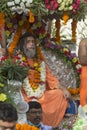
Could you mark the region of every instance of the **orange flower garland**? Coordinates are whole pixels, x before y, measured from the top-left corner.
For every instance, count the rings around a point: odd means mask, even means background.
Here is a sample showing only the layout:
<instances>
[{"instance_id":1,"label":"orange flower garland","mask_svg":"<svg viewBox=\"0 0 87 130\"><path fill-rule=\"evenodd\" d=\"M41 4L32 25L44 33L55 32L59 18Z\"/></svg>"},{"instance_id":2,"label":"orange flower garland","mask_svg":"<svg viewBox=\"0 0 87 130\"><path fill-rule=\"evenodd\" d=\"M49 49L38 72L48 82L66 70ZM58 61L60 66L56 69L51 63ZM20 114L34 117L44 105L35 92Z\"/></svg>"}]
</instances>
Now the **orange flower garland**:
<instances>
[{"instance_id":1,"label":"orange flower garland","mask_svg":"<svg viewBox=\"0 0 87 130\"><path fill-rule=\"evenodd\" d=\"M72 41L76 43L76 30L77 24L77 20L75 20L73 19L71 24L72 28Z\"/></svg>"},{"instance_id":2,"label":"orange flower garland","mask_svg":"<svg viewBox=\"0 0 87 130\"><path fill-rule=\"evenodd\" d=\"M29 79L29 83L30 81L31 87L32 87L34 91L34 88L36 90L39 86L39 85L41 82L40 77L41 75L40 74L41 70L40 65L41 61L45 59L44 58L41 52L41 50L39 46L37 45L37 51L38 55L37 53L38 57L39 60L34 59L33 63L32 64L31 66L28 60L28 64L32 67L34 68L31 70L29 70L29 78L28 76ZM36 43L37 44L37 40Z\"/></svg>"},{"instance_id":3,"label":"orange flower garland","mask_svg":"<svg viewBox=\"0 0 87 130\"><path fill-rule=\"evenodd\" d=\"M79 94L80 90L80 88L68 88L68 91L73 95Z\"/></svg>"},{"instance_id":4,"label":"orange flower garland","mask_svg":"<svg viewBox=\"0 0 87 130\"><path fill-rule=\"evenodd\" d=\"M61 27L60 23L60 19L59 18L56 22L56 29L57 27L56 34L56 40L59 44L60 42L60 27Z\"/></svg>"},{"instance_id":5,"label":"orange flower garland","mask_svg":"<svg viewBox=\"0 0 87 130\"><path fill-rule=\"evenodd\" d=\"M4 28L5 22L4 14L2 13L0 13L0 26L1 24Z\"/></svg>"},{"instance_id":6,"label":"orange flower garland","mask_svg":"<svg viewBox=\"0 0 87 130\"><path fill-rule=\"evenodd\" d=\"M29 74L28 78L32 88L34 89L32 90L36 89L35 90L38 88L41 81L40 80L40 62L36 60L33 61L33 66L31 66L31 65L29 66L33 68L29 70Z\"/></svg>"},{"instance_id":7,"label":"orange flower garland","mask_svg":"<svg viewBox=\"0 0 87 130\"><path fill-rule=\"evenodd\" d=\"M17 45L18 42L22 32L22 28L18 28L18 29L15 34L13 40L10 44L10 48L9 46L8 51L9 56L12 56L12 54Z\"/></svg>"},{"instance_id":8,"label":"orange flower garland","mask_svg":"<svg viewBox=\"0 0 87 130\"><path fill-rule=\"evenodd\" d=\"M16 124L16 130L39 130L39 128L32 126L31 126L27 124Z\"/></svg>"},{"instance_id":9,"label":"orange flower garland","mask_svg":"<svg viewBox=\"0 0 87 130\"><path fill-rule=\"evenodd\" d=\"M2 41L2 28L4 28L5 22L4 14L2 13L0 13L0 41Z\"/></svg>"},{"instance_id":10,"label":"orange flower garland","mask_svg":"<svg viewBox=\"0 0 87 130\"><path fill-rule=\"evenodd\" d=\"M35 21L34 16L34 15L30 9L29 16L29 22L32 23Z\"/></svg>"},{"instance_id":11,"label":"orange flower garland","mask_svg":"<svg viewBox=\"0 0 87 130\"><path fill-rule=\"evenodd\" d=\"M10 44L9 49L8 47L8 52L9 56L12 56L13 53L15 48L16 48L17 45L22 34L22 30L25 29L30 32L32 32L32 30L30 29L28 25L29 25L28 22L29 21L25 21L23 25L18 27L18 28L14 36L13 40Z\"/></svg>"}]
</instances>

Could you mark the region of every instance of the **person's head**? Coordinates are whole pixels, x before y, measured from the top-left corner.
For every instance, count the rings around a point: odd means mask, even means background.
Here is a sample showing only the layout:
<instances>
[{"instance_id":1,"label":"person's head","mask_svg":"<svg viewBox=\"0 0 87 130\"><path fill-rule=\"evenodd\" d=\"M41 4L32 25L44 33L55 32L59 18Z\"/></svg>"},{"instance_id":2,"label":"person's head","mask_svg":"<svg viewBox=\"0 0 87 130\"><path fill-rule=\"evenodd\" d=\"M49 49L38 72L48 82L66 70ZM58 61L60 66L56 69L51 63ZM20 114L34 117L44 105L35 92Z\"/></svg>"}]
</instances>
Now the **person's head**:
<instances>
[{"instance_id":1,"label":"person's head","mask_svg":"<svg viewBox=\"0 0 87 130\"><path fill-rule=\"evenodd\" d=\"M42 108L40 103L36 101L32 101L28 103L29 105L29 110L27 112L27 120L33 124L33 125L38 127L40 123L42 120Z\"/></svg>"},{"instance_id":2,"label":"person's head","mask_svg":"<svg viewBox=\"0 0 87 130\"><path fill-rule=\"evenodd\" d=\"M19 48L23 53L24 51L24 55L25 54L27 58L34 58L36 55L36 49L35 38L33 34L28 32L24 33L21 37L19 41Z\"/></svg>"},{"instance_id":3,"label":"person's head","mask_svg":"<svg viewBox=\"0 0 87 130\"><path fill-rule=\"evenodd\" d=\"M15 107L9 103L0 102L0 130L15 130L16 123L18 119L17 112Z\"/></svg>"}]
</instances>

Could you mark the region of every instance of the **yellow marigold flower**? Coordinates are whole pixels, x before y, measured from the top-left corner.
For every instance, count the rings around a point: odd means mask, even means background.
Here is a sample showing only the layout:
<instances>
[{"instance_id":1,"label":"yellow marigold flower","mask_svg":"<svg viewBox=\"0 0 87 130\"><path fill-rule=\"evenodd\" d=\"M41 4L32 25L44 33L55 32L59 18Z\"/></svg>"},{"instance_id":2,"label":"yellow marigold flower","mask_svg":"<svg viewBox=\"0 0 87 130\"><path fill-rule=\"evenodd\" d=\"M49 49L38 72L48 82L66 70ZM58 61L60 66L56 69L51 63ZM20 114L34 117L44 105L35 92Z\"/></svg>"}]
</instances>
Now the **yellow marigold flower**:
<instances>
[{"instance_id":1,"label":"yellow marigold flower","mask_svg":"<svg viewBox=\"0 0 87 130\"><path fill-rule=\"evenodd\" d=\"M41 22L38 22L37 27L41 27Z\"/></svg>"},{"instance_id":2,"label":"yellow marigold flower","mask_svg":"<svg viewBox=\"0 0 87 130\"><path fill-rule=\"evenodd\" d=\"M7 38L8 36L9 38L10 33L11 35L10 31L7 30L5 33Z\"/></svg>"},{"instance_id":3,"label":"yellow marigold flower","mask_svg":"<svg viewBox=\"0 0 87 130\"><path fill-rule=\"evenodd\" d=\"M22 57L22 61L26 61L26 58L24 57Z\"/></svg>"},{"instance_id":4,"label":"yellow marigold flower","mask_svg":"<svg viewBox=\"0 0 87 130\"><path fill-rule=\"evenodd\" d=\"M41 72L43 70L40 68L38 68L38 71Z\"/></svg>"},{"instance_id":5,"label":"yellow marigold flower","mask_svg":"<svg viewBox=\"0 0 87 130\"><path fill-rule=\"evenodd\" d=\"M3 93L1 93L0 96L0 101L4 101L3 102L7 99L7 95L6 95Z\"/></svg>"},{"instance_id":6,"label":"yellow marigold flower","mask_svg":"<svg viewBox=\"0 0 87 130\"><path fill-rule=\"evenodd\" d=\"M69 19L69 15L65 12L64 11L63 17L62 17L64 21L64 26L66 24Z\"/></svg>"},{"instance_id":7,"label":"yellow marigold flower","mask_svg":"<svg viewBox=\"0 0 87 130\"><path fill-rule=\"evenodd\" d=\"M76 61L77 63L77 58L75 56L72 61L75 63Z\"/></svg>"},{"instance_id":8,"label":"yellow marigold flower","mask_svg":"<svg viewBox=\"0 0 87 130\"><path fill-rule=\"evenodd\" d=\"M0 87L3 87L5 85L1 83L0 82Z\"/></svg>"},{"instance_id":9,"label":"yellow marigold flower","mask_svg":"<svg viewBox=\"0 0 87 130\"><path fill-rule=\"evenodd\" d=\"M38 65L38 63L34 63L34 67L37 67Z\"/></svg>"},{"instance_id":10,"label":"yellow marigold flower","mask_svg":"<svg viewBox=\"0 0 87 130\"><path fill-rule=\"evenodd\" d=\"M70 51L66 48L63 49L65 53L65 51L69 52Z\"/></svg>"},{"instance_id":11,"label":"yellow marigold flower","mask_svg":"<svg viewBox=\"0 0 87 130\"><path fill-rule=\"evenodd\" d=\"M20 25L18 26L22 26L24 22L22 21L24 20L20 20L18 24Z\"/></svg>"},{"instance_id":12,"label":"yellow marigold flower","mask_svg":"<svg viewBox=\"0 0 87 130\"><path fill-rule=\"evenodd\" d=\"M7 25L8 28L12 28L12 24L13 25L10 21Z\"/></svg>"},{"instance_id":13,"label":"yellow marigold flower","mask_svg":"<svg viewBox=\"0 0 87 130\"><path fill-rule=\"evenodd\" d=\"M21 128L21 124L16 124L16 130L20 130Z\"/></svg>"},{"instance_id":14,"label":"yellow marigold flower","mask_svg":"<svg viewBox=\"0 0 87 130\"><path fill-rule=\"evenodd\" d=\"M37 90L36 86L34 89L33 87L33 91L36 92Z\"/></svg>"}]
</instances>

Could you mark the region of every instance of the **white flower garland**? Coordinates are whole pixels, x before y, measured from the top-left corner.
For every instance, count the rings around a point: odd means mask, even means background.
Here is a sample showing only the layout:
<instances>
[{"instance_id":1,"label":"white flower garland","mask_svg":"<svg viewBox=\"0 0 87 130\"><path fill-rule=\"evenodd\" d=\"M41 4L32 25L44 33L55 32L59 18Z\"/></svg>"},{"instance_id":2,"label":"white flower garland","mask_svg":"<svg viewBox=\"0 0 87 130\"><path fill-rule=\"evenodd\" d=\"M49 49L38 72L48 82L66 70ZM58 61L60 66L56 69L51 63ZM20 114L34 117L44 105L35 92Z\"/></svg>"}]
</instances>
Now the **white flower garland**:
<instances>
[{"instance_id":1,"label":"white flower garland","mask_svg":"<svg viewBox=\"0 0 87 130\"><path fill-rule=\"evenodd\" d=\"M7 2L7 5L13 13L23 14L21 13L29 14L27 13L31 10L29 9L31 6L31 2L32 4L33 0L13 0L15 1L11 1Z\"/></svg>"},{"instance_id":2,"label":"white flower garland","mask_svg":"<svg viewBox=\"0 0 87 130\"><path fill-rule=\"evenodd\" d=\"M37 98L40 98L43 94L46 88L46 83L45 85L46 77L46 66L44 60L43 63L42 61L40 65L41 71L40 75L41 74L40 80L45 83L39 84L39 87L35 90L34 91L29 82L29 81L28 77L25 78L23 83L23 87L25 91L27 96L29 97L33 97L33 96Z\"/></svg>"}]
</instances>

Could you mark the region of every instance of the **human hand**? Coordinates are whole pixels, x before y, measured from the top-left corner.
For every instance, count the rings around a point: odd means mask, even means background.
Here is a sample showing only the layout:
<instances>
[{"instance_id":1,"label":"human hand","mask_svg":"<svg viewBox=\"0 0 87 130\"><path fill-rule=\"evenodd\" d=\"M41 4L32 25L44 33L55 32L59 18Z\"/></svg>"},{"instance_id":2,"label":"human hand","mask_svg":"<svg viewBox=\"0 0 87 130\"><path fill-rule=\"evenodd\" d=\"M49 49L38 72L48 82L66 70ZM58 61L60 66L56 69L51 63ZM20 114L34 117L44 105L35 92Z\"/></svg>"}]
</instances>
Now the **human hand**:
<instances>
[{"instance_id":1,"label":"human hand","mask_svg":"<svg viewBox=\"0 0 87 130\"><path fill-rule=\"evenodd\" d=\"M65 99L69 99L71 96L70 92L68 90L64 88L65 89L61 89L63 90L63 95Z\"/></svg>"}]
</instances>

